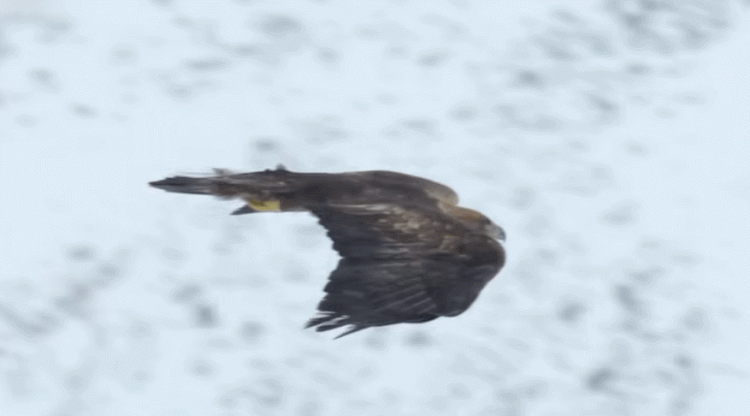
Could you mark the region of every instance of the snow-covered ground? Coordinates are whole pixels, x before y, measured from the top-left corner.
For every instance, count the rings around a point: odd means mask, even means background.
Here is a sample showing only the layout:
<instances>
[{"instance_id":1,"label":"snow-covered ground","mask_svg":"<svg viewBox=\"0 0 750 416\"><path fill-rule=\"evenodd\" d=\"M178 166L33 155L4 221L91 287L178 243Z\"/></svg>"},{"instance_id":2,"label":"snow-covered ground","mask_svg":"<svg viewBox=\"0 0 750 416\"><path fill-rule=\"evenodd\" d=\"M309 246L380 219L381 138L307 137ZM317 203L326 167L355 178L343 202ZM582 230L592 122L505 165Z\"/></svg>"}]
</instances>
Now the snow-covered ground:
<instances>
[{"instance_id":1,"label":"snow-covered ground","mask_svg":"<svg viewBox=\"0 0 750 416\"><path fill-rule=\"evenodd\" d=\"M0 5L0 415L750 415L750 282L750 163L750 12L747 1L585 1L577 2L527 1L57 1L1 0ZM464 205L481 210L506 229L508 264L464 315L418 324L369 329L343 338L303 329L338 258L322 228L307 214L229 216L239 203L160 192L145 183L177 173L207 173L213 166L253 172L279 164L301 171L395 170L431 178L457 189Z\"/></svg>"}]
</instances>

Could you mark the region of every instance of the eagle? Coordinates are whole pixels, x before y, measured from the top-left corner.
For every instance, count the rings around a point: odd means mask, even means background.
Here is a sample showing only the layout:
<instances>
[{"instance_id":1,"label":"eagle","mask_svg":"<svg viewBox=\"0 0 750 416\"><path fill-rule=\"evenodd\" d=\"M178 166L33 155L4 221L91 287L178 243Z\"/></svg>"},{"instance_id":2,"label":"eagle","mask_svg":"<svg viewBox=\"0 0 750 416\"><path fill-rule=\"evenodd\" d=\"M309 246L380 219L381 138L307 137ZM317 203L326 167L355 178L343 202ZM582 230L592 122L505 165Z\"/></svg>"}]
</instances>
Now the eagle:
<instances>
[{"instance_id":1,"label":"eagle","mask_svg":"<svg viewBox=\"0 0 750 416\"><path fill-rule=\"evenodd\" d=\"M323 331L344 327L345 331L336 338L367 328L402 323L422 323L441 317L457 316L468 309L488 282L499 272L505 261L505 231L480 212L459 206L457 193L448 186L420 177L384 170L331 173L306 173L289 171L280 164L276 169L237 174L224 169L214 169L214 175L205 177L174 176L148 184L169 192L212 195L226 199L237 198L245 203L231 214L246 214L271 211L282 212L306 211L316 216L333 242L333 247L341 257L324 289L325 295L318 305L318 313L305 327Z\"/></svg>"}]
</instances>

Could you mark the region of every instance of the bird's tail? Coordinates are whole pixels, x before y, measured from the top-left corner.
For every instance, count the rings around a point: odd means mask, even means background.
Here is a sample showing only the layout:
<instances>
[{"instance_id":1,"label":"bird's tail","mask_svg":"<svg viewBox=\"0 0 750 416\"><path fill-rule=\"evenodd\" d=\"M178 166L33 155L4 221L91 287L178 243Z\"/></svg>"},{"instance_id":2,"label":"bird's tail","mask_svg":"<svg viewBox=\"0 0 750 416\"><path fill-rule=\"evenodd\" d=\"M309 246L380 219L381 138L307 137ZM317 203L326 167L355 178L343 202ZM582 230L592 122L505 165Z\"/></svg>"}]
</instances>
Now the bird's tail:
<instances>
[{"instance_id":1,"label":"bird's tail","mask_svg":"<svg viewBox=\"0 0 750 416\"><path fill-rule=\"evenodd\" d=\"M290 186L286 180L289 175L294 175L281 165L275 170L268 170L257 172L237 174L221 169L214 169L216 176L199 177L175 176L152 182L148 185L170 192L192 194L198 194L213 195L222 198L239 198L247 201L249 207L242 207L234 213L241 214L260 211L276 211L281 210L278 194L289 190Z\"/></svg>"},{"instance_id":2,"label":"bird's tail","mask_svg":"<svg viewBox=\"0 0 750 416\"><path fill-rule=\"evenodd\" d=\"M243 192L243 188L240 184L234 183L221 176L209 177L197 177L176 176L148 183L152 186L170 192L192 194L200 194L213 195L224 198L230 198L240 196Z\"/></svg>"},{"instance_id":3,"label":"bird's tail","mask_svg":"<svg viewBox=\"0 0 750 416\"><path fill-rule=\"evenodd\" d=\"M195 194L214 194L217 187L217 177L207 177L203 178L180 176L175 176L156 181L149 182L149 185L169 192Z\"/></svg>"}]
</instances>

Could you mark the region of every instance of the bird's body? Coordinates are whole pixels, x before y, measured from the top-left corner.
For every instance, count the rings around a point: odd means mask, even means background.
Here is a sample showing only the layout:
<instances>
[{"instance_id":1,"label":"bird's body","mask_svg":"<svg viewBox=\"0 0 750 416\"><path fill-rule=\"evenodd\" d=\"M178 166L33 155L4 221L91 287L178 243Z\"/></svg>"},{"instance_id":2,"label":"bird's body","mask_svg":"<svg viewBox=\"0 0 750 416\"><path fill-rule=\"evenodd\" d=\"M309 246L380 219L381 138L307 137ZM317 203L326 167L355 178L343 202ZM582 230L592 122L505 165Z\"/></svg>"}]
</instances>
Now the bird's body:
<instances>
[{"instance_id":1,"label":"bird's body","mask_svg":"<svg viewBox=\"0 0 750 416\"><path fill-rule=\"evenodd\" d=\"M441 316L456 316L471 305L487 282L499 272L505 261L504 249L497 239L504 239L503 230L479 212L458 206L458 197L450 187L423 178L389 171L371 171L336 173L298 173L280 167L274 170L237 174L217 169L217 176L197 178L179 176L149 183L155 187L172 192L214 195L225 198L239 198L247 203L233 213L242 214L264 211L308 211L317 217L333 241L333 247L342 257L325 288L326 295L319 305L319 315L308 322L308 326L323 331L349 325L349 329L340 336L365 328L405 322L425 322Z\"/></svg>"}]
</instances>

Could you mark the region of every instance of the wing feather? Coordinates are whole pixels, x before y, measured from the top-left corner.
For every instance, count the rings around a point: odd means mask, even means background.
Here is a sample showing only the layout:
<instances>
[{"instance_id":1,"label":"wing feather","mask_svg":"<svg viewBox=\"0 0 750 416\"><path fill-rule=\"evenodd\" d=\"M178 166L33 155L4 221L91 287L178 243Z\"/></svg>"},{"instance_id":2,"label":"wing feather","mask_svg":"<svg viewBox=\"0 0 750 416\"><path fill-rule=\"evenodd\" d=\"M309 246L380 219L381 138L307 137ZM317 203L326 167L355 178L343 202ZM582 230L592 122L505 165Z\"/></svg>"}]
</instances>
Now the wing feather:
<instances>
[{"instance_id":1,"label":"wing feather","mask_svg":"<svg viewBox=\"0 0 750 416\"><path fill-rule=\"evenodd\" d=\"M351 325L341 336L370 327L406 322L425 322L441 316L455 316L469 307L484 286L500 269L504 258L500 245L489 237L473 233L455 219L435 208L381 203L377 204L321 205L308 207L326 229L333 242L334 248L342 257L324 289L326 294L318 307L319 315L309 321L307 326L323 331Z\"/></svg>"}]
</instances>

